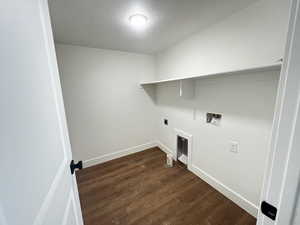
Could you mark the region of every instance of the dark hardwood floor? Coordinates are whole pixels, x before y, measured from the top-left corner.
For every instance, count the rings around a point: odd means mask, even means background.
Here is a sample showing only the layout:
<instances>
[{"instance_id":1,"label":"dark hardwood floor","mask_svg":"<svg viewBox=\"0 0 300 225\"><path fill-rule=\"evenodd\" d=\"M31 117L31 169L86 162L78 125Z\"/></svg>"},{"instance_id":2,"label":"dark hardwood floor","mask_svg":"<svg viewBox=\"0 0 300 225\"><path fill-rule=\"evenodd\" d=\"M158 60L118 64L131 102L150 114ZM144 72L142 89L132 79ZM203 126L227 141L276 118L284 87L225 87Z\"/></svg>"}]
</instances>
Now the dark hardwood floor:
<instances>
[{"instance_id":1,"label":"dark hardwood floor","mask_svg":"<svg viewBox=\"0 0 300 225\"><path fill-rule=\"evenodd\" d=\"M165 154L159 148L154 148L92 167L77 172L77 177L81 202L85 225L198 225L255 225L256 221L253 217L225 197L199 178L177 163L173 168L165 168Z\"/></svg>"}]
</instances>

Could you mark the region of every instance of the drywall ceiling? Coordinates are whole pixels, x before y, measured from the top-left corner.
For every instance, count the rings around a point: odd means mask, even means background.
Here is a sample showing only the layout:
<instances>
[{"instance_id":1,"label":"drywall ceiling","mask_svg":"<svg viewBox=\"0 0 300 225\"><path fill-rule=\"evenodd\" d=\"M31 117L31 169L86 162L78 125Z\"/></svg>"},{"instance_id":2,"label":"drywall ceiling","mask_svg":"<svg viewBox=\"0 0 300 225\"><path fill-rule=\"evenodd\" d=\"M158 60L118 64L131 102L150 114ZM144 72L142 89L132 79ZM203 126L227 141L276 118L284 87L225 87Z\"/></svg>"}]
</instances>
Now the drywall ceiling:
<instances>
[{"instance_id":1,"label":"drywall ceiling","mask_svg":"<svg viewBox=\"0 0 300 225\"><path fill-rule=\"evenodd\" d=\"M235 12L245 8L258 0L156 0L57 0L50 0L49 4L51 17L54 30L55 41L61 43L93 47L143 53L155 53L171 46L192 34L231 15ZM145 14L148 18L148 27L143 31L135 31L129 24L128 17L136 13L140 13Z\"/></svg>"}]
</instances>

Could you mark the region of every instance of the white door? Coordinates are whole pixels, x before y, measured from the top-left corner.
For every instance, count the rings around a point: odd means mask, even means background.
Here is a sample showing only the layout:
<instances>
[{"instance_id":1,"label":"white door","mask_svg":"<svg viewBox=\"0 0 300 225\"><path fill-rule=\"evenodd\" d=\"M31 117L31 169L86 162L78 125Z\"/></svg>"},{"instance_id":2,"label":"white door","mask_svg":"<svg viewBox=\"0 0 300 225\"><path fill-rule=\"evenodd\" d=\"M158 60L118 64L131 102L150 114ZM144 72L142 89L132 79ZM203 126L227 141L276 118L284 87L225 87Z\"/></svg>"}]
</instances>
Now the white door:
<instances>
[{"instance_id":1,"label":"white door","mask_svg":"<svg viewBox=\"0 0 300 225\"><path fill-rule=\"evenodd\" d=\"M286 52L280 80L272 135L271 146L271 151L268 168L265 176L265 180L261 200L269 203L277 208L277 215L275 221L259 212L257 225L296 225L300 224L300 215L297 215L295 209L297 199L299 195L300 161L300 72L300 15L299 8L300 0L293 0L292 3Z\"/></svg>"},{"instance_id":2,"label":"white door","mask_svg":"<svg viewBox=\"0 0 300 225\"><path fill-rule=\"evenodd\" d=\"M0 129L0 225L83 225L75 177L71 175L69 165L72 157L66 124L65 115L58 72L48 9L48 4L46 0L2 0L0 6Z\"/></svg>"}]
</instances>

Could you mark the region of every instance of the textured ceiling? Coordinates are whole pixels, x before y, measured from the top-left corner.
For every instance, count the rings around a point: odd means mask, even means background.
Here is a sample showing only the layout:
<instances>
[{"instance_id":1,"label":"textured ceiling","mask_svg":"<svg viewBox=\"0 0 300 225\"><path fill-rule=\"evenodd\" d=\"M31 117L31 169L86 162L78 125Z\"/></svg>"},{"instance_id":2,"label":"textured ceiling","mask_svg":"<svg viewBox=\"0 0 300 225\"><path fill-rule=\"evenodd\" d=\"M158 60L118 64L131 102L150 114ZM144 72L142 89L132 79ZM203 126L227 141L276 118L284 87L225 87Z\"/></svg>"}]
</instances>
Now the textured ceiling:
<instances>
[{"instance_id":1,"label":"textured ceiling","mask_svg":"<svg viewBox=\"0 0 300 225\"><path fill-rule=\"evenodd\" d=\"M55 41L61 43L93 47L143 53L155 53L171 46L192 34L213 24L223 19L257 1L258 0L138 0L50 0L49 4L51 17L54 31ZM144 13L149 19L148 28L140 32L134 30L129 26L128 17L136 13Z\"/></svg>"}]
</instances>

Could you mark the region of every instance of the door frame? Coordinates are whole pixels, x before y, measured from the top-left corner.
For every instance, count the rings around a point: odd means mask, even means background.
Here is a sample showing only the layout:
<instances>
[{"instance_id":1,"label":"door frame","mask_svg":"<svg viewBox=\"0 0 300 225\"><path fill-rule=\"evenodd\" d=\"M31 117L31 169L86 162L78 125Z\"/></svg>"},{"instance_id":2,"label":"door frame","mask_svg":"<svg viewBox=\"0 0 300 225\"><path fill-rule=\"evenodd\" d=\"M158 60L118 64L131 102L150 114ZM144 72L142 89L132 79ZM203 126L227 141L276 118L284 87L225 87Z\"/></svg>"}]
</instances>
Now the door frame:
<instances>
[{"instance_id":1,"label":"door frame","mask_svg":"<svg viewBox=\"0 0 300 225\"><path fill-rule=\"evenodd\" d=\"M265 216L259 210L257 225L288 225L292 223L297 199L299 180L300 162L299 143L295 143L296 137L296 133L300 127L299 121L300 119L300 69L299 63L300 59L300 30L299 26L300 20L299 8L300 0L292 0L291 4L289 26L284 60L280 77L277 96L270 146L270 150L267 167L265 172L264 181L261 197L261 202L266 201L277 208L277 219L274 221Z\"/></svg>"}]
</instances>

